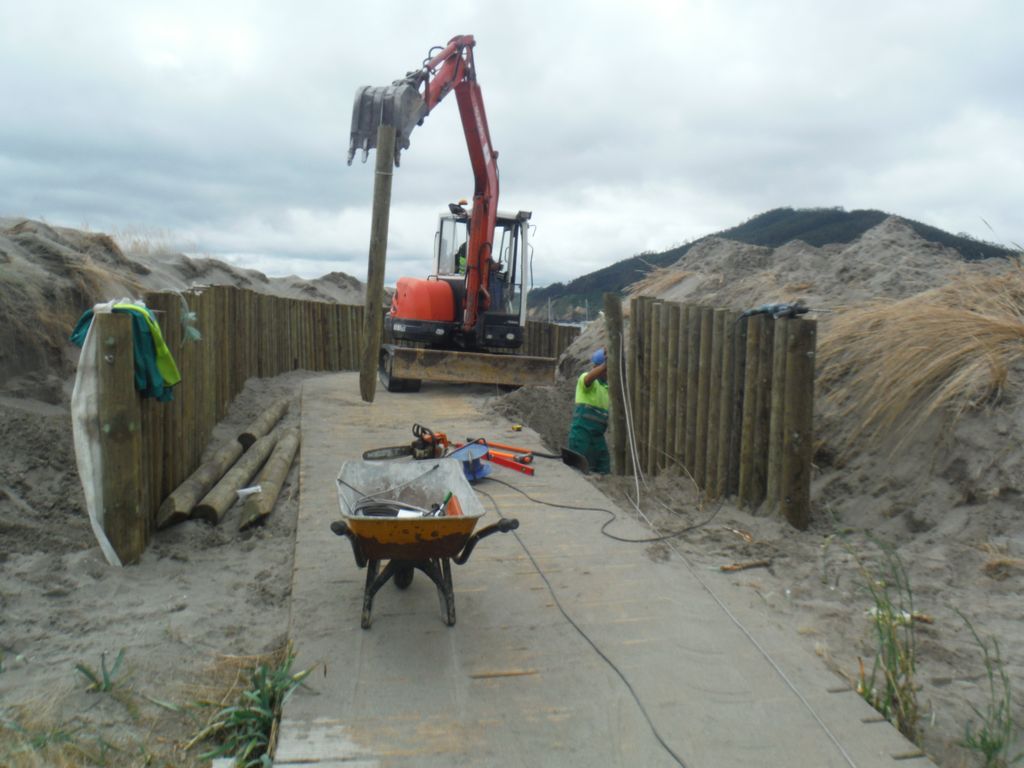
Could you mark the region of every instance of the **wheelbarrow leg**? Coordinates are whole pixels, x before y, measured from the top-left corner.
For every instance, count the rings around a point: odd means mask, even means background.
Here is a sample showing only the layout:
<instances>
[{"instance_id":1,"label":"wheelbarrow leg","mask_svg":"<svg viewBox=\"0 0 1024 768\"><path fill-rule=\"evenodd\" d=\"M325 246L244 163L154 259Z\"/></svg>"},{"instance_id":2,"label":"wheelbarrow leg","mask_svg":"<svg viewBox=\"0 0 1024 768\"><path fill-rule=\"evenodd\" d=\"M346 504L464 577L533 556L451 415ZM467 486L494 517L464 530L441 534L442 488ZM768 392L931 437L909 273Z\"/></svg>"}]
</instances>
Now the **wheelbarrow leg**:
<instances>
[{"instance_id":1,"label":"wheelbarrow leg","mask_svg":"<svg viewBox=\"0 0 1024 768\"><path fill-rule=\"evenodd\" d=\"M443 619L448 626L455 625L455 605L450 560L449 558L436 558L415 563L415 567L427 575L436 586Z\"/></svg>"},{"instance_id":2,"label":"wheelbarrow leg","mask_svg":"<svg viewBox=\"0 0 1024 768\"><path fill-rule=\"evenodd\" d=\"M366 630L371 626L372 618L372 610L373 598L375 594L374 583L377 577L379 566L379 560L369 560L367 564L367 570L364 594L361 622L361 627Z\"/></svg>"},{"instance_id":3,"label":"wheelbarrow leg","mask_svg":"<svg viewBox=\"0 0 1024 768\"><path fill-rule=\"evenodd\" d=\"M439 584L439 591L441 598L441 606L445 622L449 626L453 626L456 622L455 604L452 579L450 559L446 557L441 559L441 564L443 587Z\"/></svg>"}]
</instances>

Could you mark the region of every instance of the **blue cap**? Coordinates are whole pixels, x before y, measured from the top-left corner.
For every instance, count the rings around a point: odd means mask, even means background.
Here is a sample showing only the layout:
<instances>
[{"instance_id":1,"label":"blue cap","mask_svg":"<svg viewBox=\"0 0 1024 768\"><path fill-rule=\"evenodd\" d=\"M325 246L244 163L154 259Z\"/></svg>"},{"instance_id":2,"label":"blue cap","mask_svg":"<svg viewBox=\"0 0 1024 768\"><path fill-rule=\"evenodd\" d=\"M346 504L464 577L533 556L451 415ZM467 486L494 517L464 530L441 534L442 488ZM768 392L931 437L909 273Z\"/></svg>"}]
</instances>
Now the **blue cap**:
<instances>
[{"instance_id":1,"label":"blue cap","mask_svg":"<svg viewBox=\"0 0 1024 768\"><path fill-rule=\"evenodd\" d=\"M593 354L591 358L591 362L596 366L606 363L606 354L604 348L598 348Z\"/></svg>"}]
</instances>

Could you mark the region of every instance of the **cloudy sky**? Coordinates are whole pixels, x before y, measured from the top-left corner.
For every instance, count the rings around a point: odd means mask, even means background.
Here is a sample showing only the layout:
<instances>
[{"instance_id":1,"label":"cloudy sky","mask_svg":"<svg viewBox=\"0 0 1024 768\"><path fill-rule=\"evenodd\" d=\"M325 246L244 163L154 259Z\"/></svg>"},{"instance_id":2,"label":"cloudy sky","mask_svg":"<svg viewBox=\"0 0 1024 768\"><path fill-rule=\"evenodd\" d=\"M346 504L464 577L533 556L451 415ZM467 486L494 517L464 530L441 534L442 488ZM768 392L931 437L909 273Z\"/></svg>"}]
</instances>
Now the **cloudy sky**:
<instances>
[{"instance_id":1,"label":"cloudy sky","mask_svg":"<svg viewBox=\"0 0 1024 768\"><path fill-rule=\"evenodd\" d=\"M374 163L345 165L353 95L359 85L385 85L421 64L429 49L460 33L476 35L475 58L501 174L501 208L533 210L536 285L565 280L643 251L669 248L780 206L876 208L991 241L1024 243L1024 4L1016 0L632 0L402 1L398 0L259 2L64 2L0 0L0 214L141 237L188 252L207 254L276 275L317 276L337 269L365 279ZM428 272L436 216L449 202L472 194L472 177L453 95L417 128L394 179L387 279Z\"/></svg>"}]
</instances>

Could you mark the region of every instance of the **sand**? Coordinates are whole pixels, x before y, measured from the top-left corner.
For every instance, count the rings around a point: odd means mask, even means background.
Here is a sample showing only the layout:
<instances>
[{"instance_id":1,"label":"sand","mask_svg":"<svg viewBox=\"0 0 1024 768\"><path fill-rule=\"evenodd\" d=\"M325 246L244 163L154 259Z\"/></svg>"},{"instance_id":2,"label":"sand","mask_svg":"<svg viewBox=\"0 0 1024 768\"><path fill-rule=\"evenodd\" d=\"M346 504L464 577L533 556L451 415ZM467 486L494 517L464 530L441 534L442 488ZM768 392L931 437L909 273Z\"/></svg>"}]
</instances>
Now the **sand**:
<instances>
[{"instance_id":1,"label":"sand","mask_svg":"<svg viewBox=\"0 0 1024 768\"><path fill-rule=\"evenodd\" d=\"M217 529L192 521L158 535L138 566L121 570L108 567L91 537L73 461L66 397L74 353L54 334L54 347L37 354L9 333L0 332L0 353L21 356L18 373L0 382L0 723L79 728L74 738L98 755L100 737L127 749L147 749L157 765L195 765L195 751L184 755L176 747L198 727L189 715L172 713L147 698L183 704L195 701L214 661L273 650L285 641L297 497L295 469L266 528L238 534L236 508ZM916 610L933 621L917 625L922 744L942 767L981 764L956 745L976 707L985 707L986 668L960 610L984 638L997 638L1016 695L1024 690L1021 589L1024 572L1024 522L1022 516L1024 401L1014 386L1001 399L954 422L940 413L894 454L890 445L855 450L844 465L835 460L845 447L829 441L846 426L820 402L812 528L798 533L775 517L738 509L731 502L706 504L682 478L659 478L641 489L640 507L665 532L696 526L668 542L640 545L651 558L685 558L712 573L725 599L769 615L843 680L855 678L860 657L869 665L874 654L868 600L856 558L874 561L879 541L895 547L910 576ZM837 309L864 298L907 296L942 282L966 267L953 253L922 241L898 219L890 219L851 245L816 248L796 242L773 251L721 240L691 251L658 296L741 307L802 297L815 307ZM50 281L65 322L80 311L81 248L25 245L36 240L0 230L0 291L29 305ZM538 431L553 450L565 443L575 377L604 335L598 322L588 327L561 362L565 380L553 387L520 389L487 405ZM213 439L226 439L279 395L295 396L305 372L249 382ZM124 647L127 669L122 698L88 695L75 663L99 668L102 653L110 661ZM99 235L53 230L63 243L91 242L93 264L118 257ZM631 509L632 479L610 478L594 482L625 509ZM770 566L726 574L718 566L756 559L771 560ZM121 288L139 275L120 261L103 273L122 278ZM139 765L138 753L110 752L110 764ZM49 243L58 243L44 224L19 224ZM0 726L0 755L18 737ZM299 417L297 401L286 417L291 424ZM980 263L970 269L999 270L1001 265Z\"/></svg>"},{"instance_id":2,"label":"sand","mask_svg":"<svg viewBox=\"0 0 1024 768\"><path fill-rule=\"evenodd\" d=\"M222 689L219 671L236 669L242 658L282 649L286 641L294 533L298 507L298 462L294 464L276 506L264 526L239 533L237 504L217 528L191 521L157 534L138 566L122 569L108 567L91 533L75 465L68 404L77 352L66 339L81 312L97 301L155 290L181 290L202 285L227 284L294 298L362 303L360 281L338 272L315 281L268 277L208 259L196 259L135 244L125 251L107 235L53 227L31 220L0 219L0 765L141 765L146 755L158 766L200 765L197 749L185 754L178 749L210 714L194 708L195 702ZM298 425L300 381L314 374L299 371L268 380L251 379L214 432L212 445L231 439L280 396L293 398L284 426ZM99 673L104 657L109 668L123 648L125 660L111 697L85 693L86 678L74 668L80 663ZM186 707L187 712L175 713L150 699ZM24 747L50 743L49 751Z\"/></svg>"},{"instance_id":3,"label":"sand","mask_svg":"<svg viewBox=\"0 0 1024 768\"><path fill-rule=\"evenodd\" d=\"M733 585L732 600L754 602L818 654L840 679L855 682L861 658L870 672L876 646L868 611L873 605L858 558L874 573L884 546L895 552L908 574L914 609L933 621L915 623L922 745L940 766L981 765L958 745L969 722L979 720L972 706L984 711L990 698L983 655L961 613L989 645L995 639L1017 698L1024 689L1024 612L1020 600L1024 574L1024 445L1024 366L1017 365L1001 398L958 418L938 412L901 445L896 434L876 444L854 445L838 442L851 429L820 394L816 405L816 456L812 495L813 523L809 532L797 532L775 516L738 509L734 503L704 503L685 479L659 478L641 491L640 507L665 531L700 525L669 543L651 546L650 557L684 557L707 569L738 562L770 558L772 566L723 576L719 583ZM851 244L817 248L796 241L775 250L723 240L704 242L651 282L644 293L671 300L744 308L769 302L802 299L814 308L839 311L865 299L902 298L938 286L965 270L990 274L1009 268L1003 260L966 264L952 251L922 240L902 220L890 218ZM564 445L568 418L573 389L566 386L517 391L503 399L503 412L540 432L550 448ZM567 375L585 370L591 350L607 342L600 323L592 323L565 355L560 366ZM599 485L629 509L626 493L635 497L632 479L610 477ZM821 335L826 334L831 313L817 313Z\"/></svg>"}]
</instances>

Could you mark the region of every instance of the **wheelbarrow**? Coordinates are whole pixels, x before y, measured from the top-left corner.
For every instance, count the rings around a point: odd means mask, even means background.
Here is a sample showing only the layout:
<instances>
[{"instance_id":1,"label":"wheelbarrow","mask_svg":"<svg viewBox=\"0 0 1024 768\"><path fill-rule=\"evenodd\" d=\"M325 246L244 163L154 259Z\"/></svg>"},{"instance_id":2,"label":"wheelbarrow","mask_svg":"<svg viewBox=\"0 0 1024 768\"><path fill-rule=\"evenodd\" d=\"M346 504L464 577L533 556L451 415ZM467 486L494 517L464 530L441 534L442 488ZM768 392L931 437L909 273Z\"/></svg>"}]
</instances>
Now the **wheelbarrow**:
<instances>
[{"instance_id":1,"label":"wheelbarrow","mask_svg":"<svg viewBox=\"0 0 1024 768\"><path fill-rule=\"evenodd\" d=\"M449 627L456 622L451 563L465 564L479 541L495 533L509 532L519 527L518 519L504 518L475 532L476 525L485 512L466 479L460 462L450 459L439 459L434 461L388 462L349 461L342 464L337 480L338 499L343 519L330 524L335 535L348 537L357 567L367 569L363 598L361 625L365 630L371 626L373 601L378 591L391 579L399 589L409 588L416 570L425 574L437 588L443 619Z\"/></svg>"}]
</instances>

